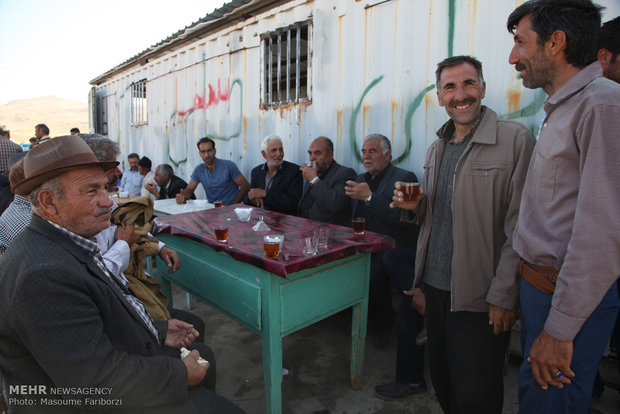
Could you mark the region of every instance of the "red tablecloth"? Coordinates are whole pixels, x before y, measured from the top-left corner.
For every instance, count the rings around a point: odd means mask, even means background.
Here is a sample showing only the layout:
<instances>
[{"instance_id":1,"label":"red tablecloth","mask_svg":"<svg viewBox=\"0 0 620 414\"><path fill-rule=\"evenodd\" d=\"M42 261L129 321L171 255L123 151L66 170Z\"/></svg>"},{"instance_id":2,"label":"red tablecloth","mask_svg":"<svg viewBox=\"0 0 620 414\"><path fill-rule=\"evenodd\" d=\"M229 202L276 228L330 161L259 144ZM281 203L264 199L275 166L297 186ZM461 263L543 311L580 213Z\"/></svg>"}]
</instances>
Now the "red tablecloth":
<instances>
[{"instance_id":1,"label":"red tablecloth","mask_svg":"<svg viewBox=\"0 0 620 414\"><path fill-rule=\"evenodd\" d=\"M191 213L156 217L153 222L153 234L166 233L173 235L186 237L202 243L218 251L226 252L237 260L248 263L284 277L289 274L330 262L362 252L369 253L390 249L396 246L392 237L366 231L363 238L355 237L351 228L324 223L261 209L254 207L250 221L246 222L239 221L234 212L234 207L246 207L239 204ZM301 237L309 235L318 228L329 228L330 234L327 248L320 248L316 256L303 256L297 242ZM283 234L285 238L278 260L265 258L263 247L263 236L267 234ZM225 222L228 226L229 231L227 243L218 242L215 237L214 229ZM265 223L270 227L270 231L258 232L251 230L262 215Z\"/></svg>"}]
</instances>

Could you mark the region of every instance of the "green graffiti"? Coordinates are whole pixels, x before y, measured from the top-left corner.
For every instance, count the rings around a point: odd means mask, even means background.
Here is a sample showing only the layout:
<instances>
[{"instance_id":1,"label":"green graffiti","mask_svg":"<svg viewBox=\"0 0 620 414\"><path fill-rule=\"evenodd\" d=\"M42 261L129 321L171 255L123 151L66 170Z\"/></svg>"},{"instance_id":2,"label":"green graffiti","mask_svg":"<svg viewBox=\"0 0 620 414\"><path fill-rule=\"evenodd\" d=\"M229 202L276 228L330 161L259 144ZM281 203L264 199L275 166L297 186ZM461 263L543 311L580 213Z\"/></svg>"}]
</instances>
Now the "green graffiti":
<instances>
[{"instance_id":1,"label":"green graffiti","mask_svg":"<svg viewBox=\"0 0 620 414\"><path fill-rule=\"evenodd\" d=\"M535 96L534 101L524 107L520 109L507 114L499 115L500 118L507 119L515 119L532 116L539 112L543 106L547 95L542 89L538 89Z\"/></svg>"},{"instance_id":2,"label":"green graffiti","mask_svg":"<svg viewBox=\"0 0 620 414\"><path fill-rule=\"evenodd\" d=\"M433 89L436 85L431 84L420 92L408 107L405 119L405 127L406 145L405 152L392 163L397 164L405 160L409 155L411 150L412 142L412 119L415 112L418 108L427 92Z\"/></svg>"},{"instance_id":3,"label":"green graffiti","mask_svg":"<svg viewBox=\"0 0 620 414\"><path fill-rule=\"evenodd\" d=\"M448 57L452 57L453 55L454 37L455 25L456 7L455 0L450 0L449 4L448 19Z\"/></svg>"},{"instance_id":4,"label":"green graffiti","mask_svg":"<svg viewBox=\"0 0 620 414\"><path fill-rule=\"evenodd\" d=\"M356 158L360 162L362 162L360 150L357 144L356 137L356 121L363 104L363 101L368 92L378 83L382 80L384 76L382 75L372 81L364 90L360 99L356 107L352 112L349 129L350 139L351 145Z\"/></svg>"}]
</instances>

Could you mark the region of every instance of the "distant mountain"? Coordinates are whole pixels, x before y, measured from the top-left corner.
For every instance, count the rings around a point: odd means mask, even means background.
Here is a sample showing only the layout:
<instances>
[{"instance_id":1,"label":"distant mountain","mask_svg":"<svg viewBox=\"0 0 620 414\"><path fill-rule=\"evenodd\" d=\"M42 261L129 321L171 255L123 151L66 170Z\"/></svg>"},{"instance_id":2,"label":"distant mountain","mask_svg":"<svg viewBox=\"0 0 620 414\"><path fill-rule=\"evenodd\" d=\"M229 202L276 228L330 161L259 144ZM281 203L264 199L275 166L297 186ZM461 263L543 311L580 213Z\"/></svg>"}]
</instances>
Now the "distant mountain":
<instances>
[{"instance_id":1,"label":"distant mountain","mask_svg":"<svg viewBox=\"0 0 620 414\"><path fill-rule=\"evenodd\" d=\"M11 139L16 143L27 142L34 134L34 126L40 123L46 124L50 129L50 136L68 135L71 128L75 127L79 128L81 132L88 133L88 104L80 102L50 96L20 100L16 100L0 106L0 125L5 125L11 130Z\"/></svg>"}]
</instances>

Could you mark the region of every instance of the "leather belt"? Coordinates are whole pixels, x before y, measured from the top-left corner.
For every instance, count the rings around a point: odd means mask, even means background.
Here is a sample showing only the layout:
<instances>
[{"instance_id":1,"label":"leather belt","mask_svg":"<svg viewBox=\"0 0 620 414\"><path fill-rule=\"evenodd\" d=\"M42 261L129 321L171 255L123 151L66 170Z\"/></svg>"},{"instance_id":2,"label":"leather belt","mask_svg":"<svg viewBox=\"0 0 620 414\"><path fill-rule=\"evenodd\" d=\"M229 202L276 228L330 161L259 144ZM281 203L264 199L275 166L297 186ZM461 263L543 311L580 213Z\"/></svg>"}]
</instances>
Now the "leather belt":
<instances>
[{"instance_id":1,"label":"leather belt","mask_svg":"<svg viewBox=\"0 0 620 414\"><path fill-rule=\"evenodd\" d=\"M552 267L548 266L542 266L534 265L522 259L521 258L519 265L519 273L525 280L544 293L554 293L559 271Z\"/></svg>"}]
</instances>

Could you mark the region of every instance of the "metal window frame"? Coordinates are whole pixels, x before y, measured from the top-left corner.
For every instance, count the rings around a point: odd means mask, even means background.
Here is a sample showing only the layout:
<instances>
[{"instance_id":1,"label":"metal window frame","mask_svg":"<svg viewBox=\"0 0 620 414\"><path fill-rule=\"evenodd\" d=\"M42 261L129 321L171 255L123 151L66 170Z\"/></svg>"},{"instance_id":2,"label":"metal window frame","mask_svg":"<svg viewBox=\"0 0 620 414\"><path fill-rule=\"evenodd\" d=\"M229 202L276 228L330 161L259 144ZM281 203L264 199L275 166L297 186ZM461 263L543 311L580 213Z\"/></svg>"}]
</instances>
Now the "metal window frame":
<instances>
[{"instance_id":1,"label":"metal window frame","mask_svg":"<svg viewBox=\"0 0 620 414\"><path fill-rule=\"evenodd\" d=\"M261 71L261 107L268 108L286 104L293 104L303 102L311 102L312 19L308 19L261 35L261 54L262 58ZM306 92L303 98L301 91L301 43L302 39L301 35L302 29L306 29L307 37L303 39L306 43ZM292 67L294 63L294 90L291 84ZM282 42L285 42L285 61L282 65L283 59ZM275 54L276 61L274 69L274 46L278 48ZM285 79L283 79L282 71L285 66L286 72ZM292 51L294 41L295 55L293 60ZM283 81L285 81L284 92L281 87ZM274 85L277 90L274 91Z\"/></svg>"},{"instance_id":2,"label":"metal window frame","mask_svg":"<svg viewBox=\"0 0 620 414\"><path fill-rule=\"evenodd\" d=\"M142 79L131 84L131 126L138 126L148 124L148 112L147 89L147 79Z\"/></svg>"}]
</instances>

